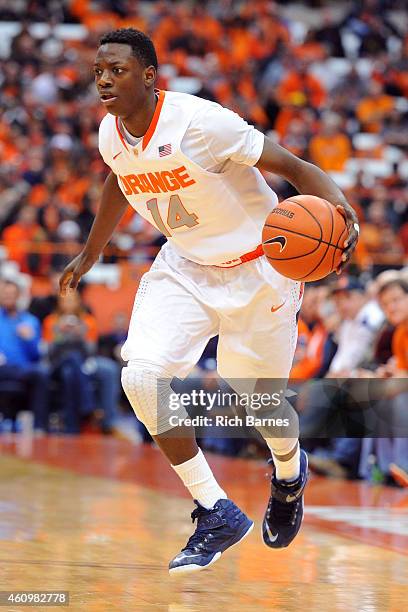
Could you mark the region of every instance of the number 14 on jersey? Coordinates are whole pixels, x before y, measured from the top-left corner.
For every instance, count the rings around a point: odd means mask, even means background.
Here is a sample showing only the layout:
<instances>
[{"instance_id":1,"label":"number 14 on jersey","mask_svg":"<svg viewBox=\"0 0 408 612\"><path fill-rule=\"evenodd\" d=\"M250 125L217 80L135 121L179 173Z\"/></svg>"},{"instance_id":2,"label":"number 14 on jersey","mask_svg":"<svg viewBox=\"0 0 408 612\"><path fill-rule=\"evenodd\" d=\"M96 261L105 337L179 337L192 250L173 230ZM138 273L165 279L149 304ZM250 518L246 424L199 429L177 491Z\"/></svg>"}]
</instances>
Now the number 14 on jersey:
<instances>
[{"instance_id":1,"label":"number 14 on jersey","mask_svg":"<svg viewBox=\"0 0 408 612\"><path fill-rule=\"evenodd\" d=\"M198 216L194 213L189 213L185 208L179 196L177 195L173 195L170 197L167 216L167 226L171 229L176 229L185 226L191 228L198 224ZM171 237L171 234L164 223L159 210L157 198L152 198L146 203L147 207L151 214L154 222L160 231L167 237Z\"/></svg>"}]
</instances>

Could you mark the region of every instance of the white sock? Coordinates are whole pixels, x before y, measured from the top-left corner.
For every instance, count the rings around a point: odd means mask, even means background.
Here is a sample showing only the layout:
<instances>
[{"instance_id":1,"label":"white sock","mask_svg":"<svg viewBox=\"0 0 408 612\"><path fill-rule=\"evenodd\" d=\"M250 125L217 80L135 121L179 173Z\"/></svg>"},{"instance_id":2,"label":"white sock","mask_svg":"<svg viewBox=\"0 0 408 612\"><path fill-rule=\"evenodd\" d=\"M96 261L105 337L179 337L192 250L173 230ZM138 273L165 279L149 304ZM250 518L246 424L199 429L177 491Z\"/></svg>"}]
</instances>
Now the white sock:
<instances>
[{"instance_id":1,"label":"white sock","mask_svg":"<svg viewBox=\"0 0 408 612\"><path fill-rule=\"evenodd\" d=\"M275 467L275 475L277 480L294 481L300 476L300 448L297 440L289 439L265 439L266 442L271 451ZM297 445L297 450L291 459L284 461L280 460L278 456L283 456L289 454L293 449Z\"/></svg>"},{"instance_id":2,"label":"white sock","mask_svg":"<svg viewBox=\"0 0 408 612\"><path fill-rule=\"evenodd\" d=\"M200 448L197 455L189 460L181 464L172 466L175 471L181 479L193 498L197 500L202 506L208 509L212 508L219 499L227 499L227 495L218 484Z\"/></svg>"}]
</instances>

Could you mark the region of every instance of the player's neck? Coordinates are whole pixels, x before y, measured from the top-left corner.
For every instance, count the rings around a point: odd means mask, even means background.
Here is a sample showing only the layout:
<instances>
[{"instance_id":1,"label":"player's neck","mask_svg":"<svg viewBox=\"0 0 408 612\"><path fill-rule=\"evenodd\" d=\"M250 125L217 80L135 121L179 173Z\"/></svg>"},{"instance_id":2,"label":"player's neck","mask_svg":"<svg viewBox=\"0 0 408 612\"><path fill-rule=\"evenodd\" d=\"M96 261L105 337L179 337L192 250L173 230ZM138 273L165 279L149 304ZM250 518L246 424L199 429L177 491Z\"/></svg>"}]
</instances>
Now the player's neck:
<instances>
[{"instance_id":1,"label":"player's neck","mask_svg":"<svg viewBox=\"0 0 408 612\"><path fill-rule=\"evenodd\" d=\"M149 94L143 107L138 109L133 114L126 117L121 117L120 120L128 132L133 136L137 138L144 136L148 129L154 114L157 102L157 97L153 89Z\"/></svg>"}]
</instances>

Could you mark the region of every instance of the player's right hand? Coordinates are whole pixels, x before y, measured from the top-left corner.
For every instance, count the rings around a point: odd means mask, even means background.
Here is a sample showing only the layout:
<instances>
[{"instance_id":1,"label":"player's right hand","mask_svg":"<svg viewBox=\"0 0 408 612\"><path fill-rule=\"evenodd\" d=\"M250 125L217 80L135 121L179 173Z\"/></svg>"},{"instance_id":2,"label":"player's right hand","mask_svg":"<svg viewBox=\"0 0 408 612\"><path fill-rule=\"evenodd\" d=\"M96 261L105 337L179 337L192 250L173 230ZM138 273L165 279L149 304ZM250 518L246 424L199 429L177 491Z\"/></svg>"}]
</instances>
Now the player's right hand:
<instances>
[{"instance_id":1,"label":"player's right hand","mask_svg":"<svg viewBox=\"0 0 408 612\"><path fill-rule=\"evenodd\" d=\"M96 259L83 252L82 252L68 264L63 271L59 281L60 291L60 296L65 296L69 290L76 290L81 277L89 271L95 262Z\"/></svg>"}]
</instances>

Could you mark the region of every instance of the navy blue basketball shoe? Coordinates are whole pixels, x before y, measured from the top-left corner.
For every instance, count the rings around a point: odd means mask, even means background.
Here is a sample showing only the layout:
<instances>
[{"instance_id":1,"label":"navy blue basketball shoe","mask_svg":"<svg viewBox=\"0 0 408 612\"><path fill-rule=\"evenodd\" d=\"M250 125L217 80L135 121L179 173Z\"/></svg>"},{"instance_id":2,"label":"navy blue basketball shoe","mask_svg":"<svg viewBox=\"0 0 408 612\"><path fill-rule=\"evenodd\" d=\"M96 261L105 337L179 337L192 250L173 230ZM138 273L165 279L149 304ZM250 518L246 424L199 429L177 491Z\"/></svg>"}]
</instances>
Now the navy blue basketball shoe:
<instances>
[{"instance_id":1,"label":"navy blue basketball shoe","mask_svg":"<svg viewBox=\"0 0 408 612\"><path fill-rule=\"evenodd\" d=\"M205 509L194 499L197 508L191 513L192 523L197 519L197 526L195 531L181 551L169 564L169 572L173 574L185 572L199 571L208 567L217 560L226 549L238 543L248 535L255 525L230 499L219 499L211 510Z\"/></svg>"},{"instance_id":2,"label":"navy blue basketball shoe","mask_svg":"<svg viewBox=\"0 0 408 612\"><path fill-rule=\"evenodd\" d=\"M264 542L268 547L275 548L283 548L288 546L296 536L301 526L303 515L303 495L308 476L308 461L306 452L300 449L300 476L294 481L290 482L282 481L278 481L273 472L271 480L271 494L262 525L262 533ZM273 464L273 460L268 461Z\"/></svg>"}]
</instances>

